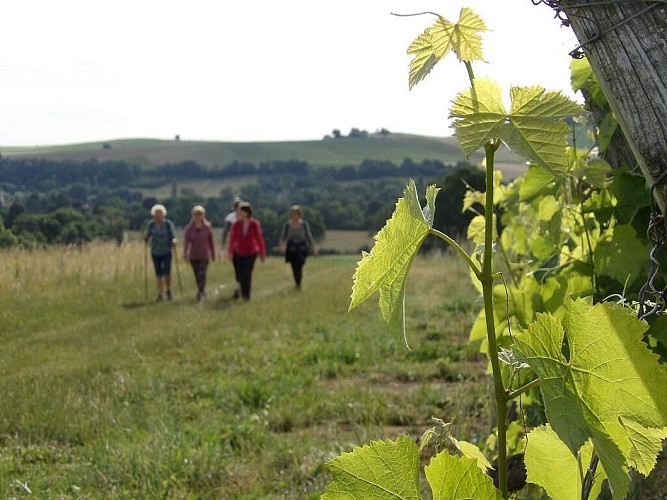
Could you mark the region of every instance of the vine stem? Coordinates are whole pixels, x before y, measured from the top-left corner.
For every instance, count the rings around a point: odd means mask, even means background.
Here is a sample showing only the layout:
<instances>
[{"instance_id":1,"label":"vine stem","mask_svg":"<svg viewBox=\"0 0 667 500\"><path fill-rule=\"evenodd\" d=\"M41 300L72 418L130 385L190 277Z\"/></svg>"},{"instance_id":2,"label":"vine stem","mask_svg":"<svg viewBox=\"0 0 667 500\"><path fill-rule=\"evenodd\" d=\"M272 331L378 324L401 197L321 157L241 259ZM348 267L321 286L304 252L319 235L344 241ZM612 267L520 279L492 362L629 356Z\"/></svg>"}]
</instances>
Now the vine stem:
<instances>
[{"instance_id":1,"label":"vine stem","mask_svg":"<svg viewBox=\"0 0 667 500\"><path fill-rule=\"evenodd\" d=\"M474 92L475 84L474 86L475 81L475 77L472 65L470 61L463 61L464 65L465 65L469 80L471 84L471 86Z\"/></svg>"},{"instance_id":2,"label":"vine stem","mask_svg":"<svg viewBox=\"0 0 667 500\"><path fill-rule=\"evenodd\" d=\"M441 232L436 229L430 228L430 233L440 238L450 245L458 253L462 256L468 265L472 270L477 278L477 279L481 279L481 271L471 258L456 241L444 233Z\"/></svg>"},{"instance_id":3,"label":"vine stem","mask_svg":"<svg viewBox=\"0 0 667 500\"><path fill-rule=\"evenodd\" d=\"M510 391L507 395L508 400L514 399L524 393L531 389L540 385L540 379L538 378L513 391Z\"/></svg>"},{"instance_id":4,"label":"vine stem","mask_svg":"<svg viewBox=\"0 0 667 500\"><path fill-rule=\"evenodd\" d=\"M498 353L498 347L495 329L493 301L493 244L494 216L493 206L494 167L495 153L500 145L500 141L489 141L484 146L486 157L486 189L485 212L485 238L482 271L480 279L482 284L488 345L488 353L492 367L498 426L498 485L504 499L508 498L507 466L506 419L508 396L504 386Z\"/></svg>"}]
</instances>

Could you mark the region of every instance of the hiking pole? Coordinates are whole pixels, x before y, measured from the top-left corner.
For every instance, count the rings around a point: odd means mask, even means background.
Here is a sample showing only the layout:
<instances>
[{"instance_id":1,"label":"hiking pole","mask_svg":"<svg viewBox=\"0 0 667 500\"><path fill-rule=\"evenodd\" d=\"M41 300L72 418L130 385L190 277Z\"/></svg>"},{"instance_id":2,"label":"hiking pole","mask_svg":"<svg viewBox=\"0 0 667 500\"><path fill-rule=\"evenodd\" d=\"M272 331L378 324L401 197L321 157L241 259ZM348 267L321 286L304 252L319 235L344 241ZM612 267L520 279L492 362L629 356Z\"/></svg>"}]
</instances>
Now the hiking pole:
<instances>
[{"instance_id":1,"label":"hiking pole","mask_svg":"<svg viewBox=\"0 0 667 500\"><path fill-rule=\"evenodd\" d=\"M148 246L145 242L144 245L144 298L144 302L147 303L148 301L148 276L147 272L148 262Z\"/></svg>"},{"instance_id":2,"label":"hiking pole","mask_svg":"<svg viewBox=\"0 0 667 500\"><path fill-rule=\"evenodd\" d=\"M182 285L178 260L178 252L176 248L174 247L173 251L174 255L174 259L176 271L178 285L179 287L179 292L182 296L183 290Z\"/></svg>"}]
</instances>

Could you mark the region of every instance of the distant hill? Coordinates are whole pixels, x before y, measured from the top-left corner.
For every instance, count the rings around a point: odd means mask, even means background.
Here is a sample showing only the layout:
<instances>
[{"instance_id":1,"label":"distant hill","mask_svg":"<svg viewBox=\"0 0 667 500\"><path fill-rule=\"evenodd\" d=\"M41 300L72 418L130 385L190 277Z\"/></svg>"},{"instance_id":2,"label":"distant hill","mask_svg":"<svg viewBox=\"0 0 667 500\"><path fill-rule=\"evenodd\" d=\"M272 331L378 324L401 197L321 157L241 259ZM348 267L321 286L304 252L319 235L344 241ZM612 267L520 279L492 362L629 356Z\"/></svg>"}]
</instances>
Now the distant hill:
<instances>
[{"instance_id":1,"label":"distant hill","mask_svg":"<svg viewBox=\"0 0 667 500\"><path fill-rule=\"evenodd\" d=\"M407 157L418 163L424 160L437 160L450 164L466 160L453 137L432 137L394 133L388 135L372 134L366 137L346 137L307 141L265 142L216 142L146 139L126 139L65 145L25 147L1 147L0 152L5 157L31 157L53 159L87 160L94 158L100 161L124 161L138 164L146 168L167 163L175 163L191 160L209 168L227 165L235 161L257 163L281 160L298 160L305 161L314 166L332 166L359 165L364 159L387 160L399 164ZM512 178L526 170L522 159L505 150L499 152L496 161L497 167L504 171L506 178ZM476 163L481 162L482 154L475 154L471 160Z\"/></svg>"}]
</instances>

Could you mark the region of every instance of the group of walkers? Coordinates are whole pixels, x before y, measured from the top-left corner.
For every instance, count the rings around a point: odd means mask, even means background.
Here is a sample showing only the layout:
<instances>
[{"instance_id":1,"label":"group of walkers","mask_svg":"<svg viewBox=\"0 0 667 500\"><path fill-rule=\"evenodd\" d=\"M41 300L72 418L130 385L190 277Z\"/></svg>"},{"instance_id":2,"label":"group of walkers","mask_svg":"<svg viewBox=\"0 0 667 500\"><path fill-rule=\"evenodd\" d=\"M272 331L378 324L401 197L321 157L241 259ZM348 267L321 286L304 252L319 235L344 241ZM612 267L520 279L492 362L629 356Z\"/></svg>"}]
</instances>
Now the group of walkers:
<instances>
[{"instance_id":1,"label":"group of walkers","mask_svg":"<svg viewBox=\"0 0 667 500\"><path fill-rule=\"evenodd\" d=\"M257 258L264 262L268 254L260 222L252 216L252 205L237 198L234 202L232 211L225 217L223 226L221 256L223 260L232 260L236 284L232 298L250 300L252 275ZM154 266L157 284L157 302L173 299L171 288L171 265L177 242L175 227L172 221L166 217L167 211L164 206L159 204L152 207L150 220L144 234L144 239L150 251ZM199 204L192 208L192 217L189 223L185 226L183 236L183 260L191 264L197 286L196 300L200 301L205 298L206 278L209 263L215 260L216 254L212 226L205 216L205 208ZM297 290L301 288L303 269L307 256L311 253L316 254L317 250L308 222L302 218L303 212L297 204L290 208L289 218L282 226L279 241L280 250L291 267Z\"/></svg>"}]
</instances>

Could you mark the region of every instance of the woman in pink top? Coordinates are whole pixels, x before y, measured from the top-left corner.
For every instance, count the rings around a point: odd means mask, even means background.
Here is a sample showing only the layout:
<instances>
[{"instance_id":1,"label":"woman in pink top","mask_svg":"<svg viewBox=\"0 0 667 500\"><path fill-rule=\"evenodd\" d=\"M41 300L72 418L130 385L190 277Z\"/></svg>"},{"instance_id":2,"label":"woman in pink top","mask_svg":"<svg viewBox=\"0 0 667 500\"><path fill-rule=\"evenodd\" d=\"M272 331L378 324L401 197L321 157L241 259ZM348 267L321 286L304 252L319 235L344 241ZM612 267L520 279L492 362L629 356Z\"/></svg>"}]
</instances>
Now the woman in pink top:
<instances>
[{"instance_id":1,"label":"woman in pink top","mask_svg":"<svg viewBox=\"0 0 667 500\"><path fill-rule=\"evenodd\" d=\"M232 258L239 273L241 289L241 295L244 300L250 300L250 294L252 273L257 256L259 255L262 262L266 259L266 249L261 227L261 225L258 220L252 218L252 208L250 204L246 202L241 202L239 206L240 219L232 225L228 243L228 255Z\"/></svg>"},{"instance_id":2,"label":"woman in pink top","mask_svg":"<svg viewBox=\"0 0 667 500\"><path fill-rule=\"evenodd\" d=\"M214 243L211 225L205 217L205 208L197 204L192 210L192 217L191 222L184 228L184 260L189 261L192 267L196 281L198 290L196 298L199 301L205 297L206 275L209 259L215 261L215 254Z\"/></svg>"}]
</instances>

